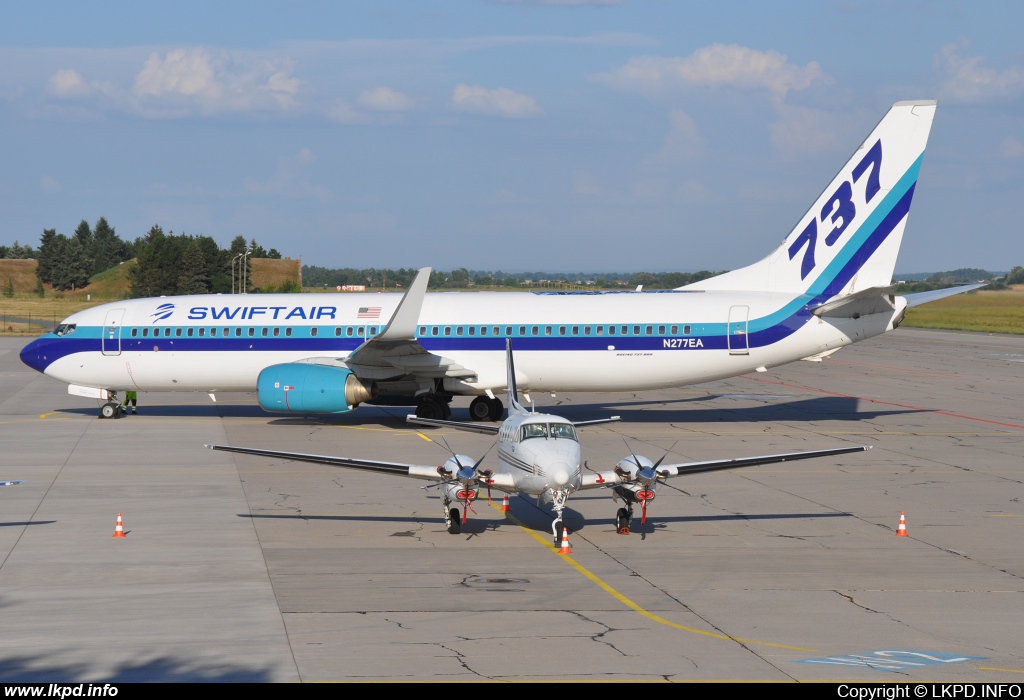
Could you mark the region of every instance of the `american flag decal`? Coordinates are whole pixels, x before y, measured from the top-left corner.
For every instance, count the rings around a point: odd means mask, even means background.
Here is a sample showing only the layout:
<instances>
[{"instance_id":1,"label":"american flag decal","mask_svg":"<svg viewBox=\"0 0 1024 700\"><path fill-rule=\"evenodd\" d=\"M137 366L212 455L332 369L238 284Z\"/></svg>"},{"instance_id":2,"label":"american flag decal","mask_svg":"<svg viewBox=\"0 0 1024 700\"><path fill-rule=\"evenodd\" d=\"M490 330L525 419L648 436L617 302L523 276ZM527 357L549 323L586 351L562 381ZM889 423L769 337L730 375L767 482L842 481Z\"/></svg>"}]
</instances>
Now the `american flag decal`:
<instances>
[{"instance_id":1,"label":"american flag decal","mask_svg":"<svg viewBox=\"0 0 1024 700\"><path fill-rule=\"evenodd\" d=\"M381 307L360 307L357 314L357 318L362 319L377 319L380 317Z\"/></svg>"}]
</instances>

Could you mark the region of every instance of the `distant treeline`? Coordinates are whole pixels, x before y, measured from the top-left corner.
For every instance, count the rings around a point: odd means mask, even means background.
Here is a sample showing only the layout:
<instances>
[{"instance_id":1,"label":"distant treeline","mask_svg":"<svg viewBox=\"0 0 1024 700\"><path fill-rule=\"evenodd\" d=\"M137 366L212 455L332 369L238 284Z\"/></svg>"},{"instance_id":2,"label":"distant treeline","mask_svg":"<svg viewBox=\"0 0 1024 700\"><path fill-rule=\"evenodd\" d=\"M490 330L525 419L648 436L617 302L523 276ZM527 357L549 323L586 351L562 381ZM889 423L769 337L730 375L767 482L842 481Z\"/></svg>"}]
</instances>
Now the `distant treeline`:
<instances>
[{"instance_id":1,"label":"distant treeline","mask_svg":"<svg viewBox=\"0 0 1024 700\"><path fill-rule=\"evenodd\" d=\"M168 295L231 292L233 283L236 291L242 291L243 269L241 261L247 262L245 270L246 291L257 291L251 286L251 258L281 258L280 253L273 249L267 251L254 240L247 243L243 236L236 236L228 249L221 249L214 239L208 236L165 233L159 225L153 226L147 234L130 242L121 239L102 216L93 228L83 219L72 236L57 233L55 229L44 229L38 251L17 244L0 249L11 253L2 257L35 257L38 261L37 274L40 284L47 283L60 292L85 287L93 276L134 258L137 262L130 271L131 297L142 297ZM300 291L296 283L290 291ZM251 251L248 256L241 255L247 250Z\"/></svg>"},{"instance_id":2,"label":"distant treeline","mask_svg":"<svg viewBox=\"0 0 1024 700\"><path fill-rule=\"evenodd\" d=\"M634 288L642 284L645 289L674 289L721 273L705 271L691 273L675 272L653 273L646 272L626 273L574 273L482 271L460 268L450 271L432 271L429 284L430 289L456 289L474 287L501 287L576 286L602 289L613 288ZM365 269L346 268L334 269L316 266L303 266L303 284L308 288L360 285L370 288L383 288L408 287L418 271L412 268L386 269L369 268Z\"/></svg>"}]
</instances>

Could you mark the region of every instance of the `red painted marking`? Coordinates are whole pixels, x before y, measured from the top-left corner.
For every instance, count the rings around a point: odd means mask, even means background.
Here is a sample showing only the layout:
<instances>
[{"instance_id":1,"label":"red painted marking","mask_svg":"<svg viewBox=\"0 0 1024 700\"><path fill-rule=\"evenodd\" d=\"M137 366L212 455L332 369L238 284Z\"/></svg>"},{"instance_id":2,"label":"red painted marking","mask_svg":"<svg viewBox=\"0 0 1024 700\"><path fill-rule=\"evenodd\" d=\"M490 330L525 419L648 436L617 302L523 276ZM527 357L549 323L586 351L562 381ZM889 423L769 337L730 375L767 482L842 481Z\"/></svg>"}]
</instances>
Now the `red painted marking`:
<instances>
[{"instance_id":1,"label":"red painted marking","mask_svg":"<svg viewBox=\"0 0 1024 700\"><path fill-rule=\"evenodd\" d=\"M597 475L596 483L601 484L607 482L599 472Z\"/></svg>"},{"instance_id":2,"label":"red painted marking","mask_svg":"<svg viewBox=\"0 0 1024 700\"><path fill-rule=\"evenodd\" d=\"M1024 430L1024 425L1010 423L976 417L950 412L868 398L793 384L752 377L741 377L745 379L812 392L847 398L852 398L881 405L885 405L914 410L925 411L950 417Z\"/></svg>"}]
</instances>

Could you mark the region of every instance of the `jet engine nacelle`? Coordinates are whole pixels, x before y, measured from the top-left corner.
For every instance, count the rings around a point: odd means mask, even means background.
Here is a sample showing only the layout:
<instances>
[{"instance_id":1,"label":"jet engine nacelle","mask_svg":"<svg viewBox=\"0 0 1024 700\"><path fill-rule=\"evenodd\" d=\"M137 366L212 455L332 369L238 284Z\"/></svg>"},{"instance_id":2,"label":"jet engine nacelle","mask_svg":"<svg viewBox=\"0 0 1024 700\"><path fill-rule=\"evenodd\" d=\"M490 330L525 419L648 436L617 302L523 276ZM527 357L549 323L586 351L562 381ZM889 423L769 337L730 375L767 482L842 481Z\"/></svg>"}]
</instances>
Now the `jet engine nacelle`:
<instances>
[{"instance_id":1,"label":"jet engine nacelle","mask_svg":"<svg viewBox=\"0 0 1024 700\"><path fill-rule=\"evenodd\" d=\"M376 394L376 386L359 380L352 371L344 368L305 363L287 363L269 366L260 373L257 384L258 401L263 409L270 412L335 414L349 412L360 403L372 399Z\"/></svg>"}]
</instances>

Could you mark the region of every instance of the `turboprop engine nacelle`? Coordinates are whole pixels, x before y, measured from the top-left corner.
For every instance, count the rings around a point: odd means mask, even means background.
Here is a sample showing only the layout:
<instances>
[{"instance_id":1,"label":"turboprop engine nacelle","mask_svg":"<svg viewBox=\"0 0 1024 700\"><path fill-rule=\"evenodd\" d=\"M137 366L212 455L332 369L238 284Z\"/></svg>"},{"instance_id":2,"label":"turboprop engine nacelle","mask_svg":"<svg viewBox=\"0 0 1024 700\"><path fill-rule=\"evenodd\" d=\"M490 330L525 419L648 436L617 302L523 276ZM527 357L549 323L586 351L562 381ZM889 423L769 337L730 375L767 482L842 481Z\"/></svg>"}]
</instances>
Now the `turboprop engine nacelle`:
<instances>
[{"instance_id":1,"label":"turboprop engine nacelle","mask_svg":"<svg viewBox=\"0 0 1024 700\"><path fill-rule=\"evenodd\" d=\"M621 460L616 466L614 471L628 481L638 481L644 485L648 486L656 481L657 477L654 467L654 463L648 458L641 456L630 456Z\"/></svg>"},{"instance_id":2,"label":"turboprop engine nacelle","mask_svg":"<svg viewBox=\"0 0 1024 700\"><path fill-rule=\"evenodd\" d=\"M376 397L376 386L359 380L352 371L344 368L305 363L287 363L269 366L260 373L257 383L258 400L263 409L271 412L336 414L349 412L359 404Z\"/></svg>"}]
</instances>

